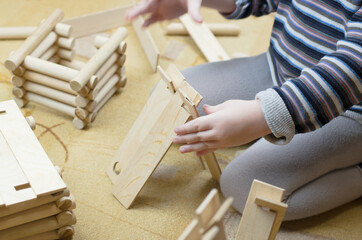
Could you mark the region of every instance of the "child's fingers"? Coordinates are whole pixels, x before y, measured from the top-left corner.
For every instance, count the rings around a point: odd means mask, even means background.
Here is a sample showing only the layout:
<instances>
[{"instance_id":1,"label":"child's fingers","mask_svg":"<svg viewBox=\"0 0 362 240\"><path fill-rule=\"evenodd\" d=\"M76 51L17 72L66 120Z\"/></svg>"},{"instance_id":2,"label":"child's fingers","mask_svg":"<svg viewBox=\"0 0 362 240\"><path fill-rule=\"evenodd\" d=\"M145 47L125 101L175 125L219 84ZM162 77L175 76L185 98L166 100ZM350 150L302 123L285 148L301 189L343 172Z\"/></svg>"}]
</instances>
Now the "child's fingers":
<instances>
[{"instance_id":1,"label":"child's fingers","mask_svg":"<svg viewBox=\"0 0 362 240\"><path fill-rule=\"evenodd\" d=\"M126 16L125 16L127 20L131 21L138 17L139 16L149 12L151 12L151 6L153 3L153 1L143 1L136 6L127 11Z\"/></svg>"},{"instance_id":2,"label":"child's fingers","mask_svg":"<svg viewBox=\"0 0 362 240\"><path fill-rule=\"evenodd\" d=\"M192 144L182 145L179 149L180 152L183 153L194 152L198 152L203 151L209 149L215 149L217 144L217 142L209 141L211 142L200 142Z\"/></svg>"},{"instance_id":3,"label":"child's fingers","mask_svg":"<svg viewBox=\"0 0 362 240\"><path fill-rule=\"evenodd\" d=\"M193 20L198 23L200 23L202 22L202 18L200 13L200 9L202 0L188 0L188 12Z\"/></svg>"},{"instance_id":4,"label":"child's fingers","mask_svg":"<svg viewBox=\"0 0 362 240\"><path fill-rule=\"evenodd\" d=\"M208 120L207 116L203 116L193 120L175 128L175 133L178 135L183 135L187 134L192 133L209 130L210 129L212 128L212 124L211 121Z\"/></svg>"},{"instance_id":5,"label":"child's fingers","mask_svg":"<svg viewBox=\"0 0 362 240\"><path fill-rule=\"evenodd\" d=\"M200 142L204 142L209 141L216 140L212 130L206 130L208 131L203 131L189 134L177 136L173 139L173 142L177 144L193 143Z\"/></svg>"},{"instance_id":6,"label":"child's fingers","mask_svg":"<svg viewBox=\"0 0 362 240\"><path fill-rule=\"evenodd\" d=\"M154 23L162 19L158 16L160 15L157 15L153 14L150 18L146 19L143 25L141 26L144 28L145 28Z\"/></svg>"}]
</instances>

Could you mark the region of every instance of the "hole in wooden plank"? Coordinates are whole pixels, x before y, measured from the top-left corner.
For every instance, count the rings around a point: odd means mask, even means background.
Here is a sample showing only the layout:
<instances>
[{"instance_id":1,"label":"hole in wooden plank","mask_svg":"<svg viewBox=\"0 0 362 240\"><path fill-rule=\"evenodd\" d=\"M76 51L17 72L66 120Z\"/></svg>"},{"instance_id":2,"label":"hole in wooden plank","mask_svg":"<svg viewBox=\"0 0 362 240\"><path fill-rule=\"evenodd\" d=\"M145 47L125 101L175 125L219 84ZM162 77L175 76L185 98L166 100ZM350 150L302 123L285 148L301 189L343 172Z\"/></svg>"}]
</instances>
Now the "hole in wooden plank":
<instances>
[{"instance_id":1,"label":"hole in wooden plank","mask_svg":"<svg viewBox=\"0 0 362 240\"><path fill-rule=\"evenodd\" d=\"M118 175L120 174L121 170L121 168L119 162L116 162L113 167L113 171Z\"/></svg>"},{"instance_id":2,"label":"hole in wooden plank","mask_svg":"<svg viewBox=\"0 0 362 240\"><path fill-rule=\"evenodd\" d=\"M24 190L23 189L31 188L30 184L28 183L20 185L13 187L17 190L16 191Z\"/></svg>"}]
</instances>

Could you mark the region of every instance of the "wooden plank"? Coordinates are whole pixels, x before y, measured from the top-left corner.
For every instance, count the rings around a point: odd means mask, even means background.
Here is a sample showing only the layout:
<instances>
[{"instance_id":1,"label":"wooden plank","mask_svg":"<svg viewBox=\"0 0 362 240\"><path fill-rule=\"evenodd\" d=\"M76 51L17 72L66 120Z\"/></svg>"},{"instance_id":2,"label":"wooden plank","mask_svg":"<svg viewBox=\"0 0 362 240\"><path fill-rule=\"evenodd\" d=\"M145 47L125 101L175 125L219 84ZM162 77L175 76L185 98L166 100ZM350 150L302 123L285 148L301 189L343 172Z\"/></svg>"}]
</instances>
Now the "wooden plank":
<instances>
[{"instance_id":1,"label":"wooden plank","mask_svg":"<svg viewBox=\"0 0 362 240\"><path fill-rule=\"evenodd\" d=\"M0 129L19 164L30 184L35 194L38 196L59 192L66 189L66 185L61 178L58 173L26 121L18 107L14 101L6 101L0 103L0 108L5 109L8 114L5 115L0 118Z\"/></svg>"},{"instance_id":2,"label":"wooden plank","mask_svg":"<svg viewBox=\"0 0 362 240\"><path fill-rule=\"evenodd\" d=\"M200 240L201 238L200 227L197 219L194 219L187 227L184 231L178 238L178 240Z\"/></svg>"},{"instance_id":3,"label":"wooden plank","mask_svg":"<svg viewBox=\"0 0 362 240\"><path fill-rule=\"evenodd\" d=\"M186 14L182 16L181 15L180 19L195 42L208 61L211 62L226 60L231 59L222 47L217 40L205 23L198 24L194 22L188 14Z\"/></svg>"},{"instance_id":4,"label":"wooden plank","mask_svg":"<svg viewBox=\"0 0 362 240\"><path fill-rule=\"evenodd\" d=\"M131 5L124 6L113 8L81 16L63 20L62 23L64 23L72 26L72 32L71 37L77 38L88 35L109 30L121 26L129 25L129 21L125 20L125 12L133 6Z\"/></svg>"},{"instance_id":5,"label":"wooden plank","mask_svg":"<svg viewBox=\"0 0 362 240\"><path fill-rule=\"evenodd\" d=\"M270 239L269 237L273 227L274 220L276 216L276 212L268 211L254 203L257 196L263 197L270 200L275 201L281 202L285 190L262 182L255 179L252 184L246 204L243 213L240 224L238 228L236 239L239 240L257 239L264 240Z\"/></svg>"},{"instance_id":6,"label":"wooden plank","mask_svg":"<svg viewBox=\"0 0 362 240\"><path fill-rule=\"evenodd\" d=\"M190 114L180 106L184 103L178 93L172 94L162 79L157 86L139 117L124 141L130 141L121 146L119 153L122 151L123 159L118 158L120 154L114 159L108 172L111 178L114 182L114 186L112 192L125 208L129 208L153 172L172 143L172 139L175 134L173 130L176 126L180 125L186 122ZM202 99L199 95L184 79L180 74L178 78L172 79L175 87L179 86L189 97L193 101ZM119 164L121 170L118 176L114 173L115 164ZM165 73L171 72L173 68L169 68Z\"/></svg>"},{"instance_id":7,"label":"wooden plank","mask_svg":"<svg viewBox=\"0 0 362 240\"><path fill-rule=\"evenodd\" d=\"M148 29L142 29L142 26L144 22L144 20L142 17L138 17L138 18L131 22L134 29L142 47L146 55L152 69L155 73L157 71L157 67L160 53Z\"/></svg>"},{"instance_id":8,"label":"wooden plank","mask_svg":"<svg viewBox=\"0 0 362 240\"><path fill-rule=\"evenodd\" d=\"M196 210L196 214L201 227L205 229L208 225L210 221L213 217L217 211L220 206L220 198L217 189L214 189L210 191L210 192L204 200Z\"/></svg>"}]
</instances>

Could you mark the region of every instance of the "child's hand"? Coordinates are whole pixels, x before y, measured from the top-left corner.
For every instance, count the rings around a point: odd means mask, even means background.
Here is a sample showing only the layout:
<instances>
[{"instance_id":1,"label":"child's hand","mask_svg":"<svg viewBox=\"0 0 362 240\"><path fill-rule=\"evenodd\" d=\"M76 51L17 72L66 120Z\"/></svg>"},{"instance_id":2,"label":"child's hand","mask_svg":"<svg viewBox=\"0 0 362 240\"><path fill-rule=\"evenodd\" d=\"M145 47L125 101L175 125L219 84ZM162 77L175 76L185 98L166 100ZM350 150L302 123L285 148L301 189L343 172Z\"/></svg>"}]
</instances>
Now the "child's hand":
<instances>
[{"instance_id":1,"label":"child's hand","mask_svg":"<svg viewBox=\"0 0 362 240\"><path fill-rule=\"evenodd\" d=\"M195 151L199 155L203 155L214 150L228 147L241 145L249 142L266 135L271 132L266 122L261 108L261 104L259 100L248 101L240 100L230 100L216 106L212 106L204 105L203 108L208 115L197 118L181 126L175 128L175 132L177 135L173 140L174 143L179 144L186 144L180 147L180 152L183 153Z\"/></svg>"},{"instance_id":2,"label":"child's hand","mask_svg":"<svg viewBox=\"0 0 362 240\"><path fill-rule=\"evenodd\" d=\"M126 13L126 19L131 21L141 15L145 14L150 13L150 17L144 23L143 27L146 27L155 22L165 20L176 18L188 12L193 20L200 23L203 21L200 14L200 9L202 0L144 0L138 4L138 5L131 9Z\"/></svg>"}]
</instances>

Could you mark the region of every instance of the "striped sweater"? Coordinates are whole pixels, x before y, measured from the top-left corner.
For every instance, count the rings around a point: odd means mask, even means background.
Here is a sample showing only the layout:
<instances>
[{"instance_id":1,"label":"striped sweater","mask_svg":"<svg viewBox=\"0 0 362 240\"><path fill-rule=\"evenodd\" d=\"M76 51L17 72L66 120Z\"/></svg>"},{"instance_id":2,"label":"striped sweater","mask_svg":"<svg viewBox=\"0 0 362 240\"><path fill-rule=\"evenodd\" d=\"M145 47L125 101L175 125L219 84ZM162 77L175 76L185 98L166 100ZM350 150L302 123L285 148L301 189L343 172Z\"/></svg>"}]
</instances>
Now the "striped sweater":
<instances>
[{"instance_id":1,"label":"striped sweater","mask_svg":"<svg viewBox=\"0 0 362 240\"><path fill-rule=\"evenodd\" d=\"M257 98L261 99L266 120L273 133L274 137L282 143L287 143L297 133L309 132L321 127L336 117L342 114L353 116L362 119L362 92L362 7L362 0L236 0L237 9L226 17L230 19L244 18L250 15L259 16L276 11L275 21L273 27L268 54L268 59L275 87L262 92L258 93Z\"/></svg>"}]
</instances>

